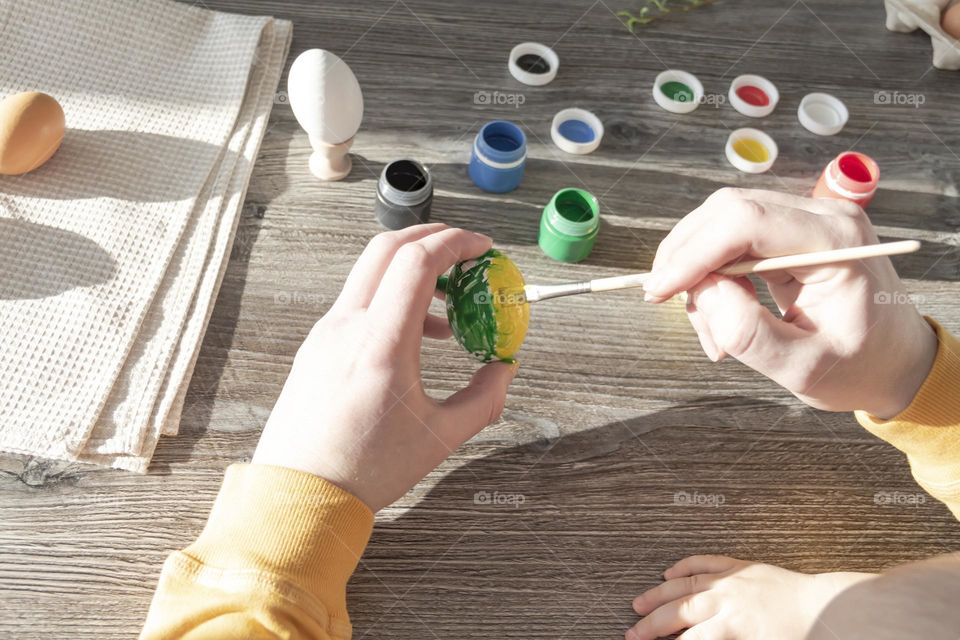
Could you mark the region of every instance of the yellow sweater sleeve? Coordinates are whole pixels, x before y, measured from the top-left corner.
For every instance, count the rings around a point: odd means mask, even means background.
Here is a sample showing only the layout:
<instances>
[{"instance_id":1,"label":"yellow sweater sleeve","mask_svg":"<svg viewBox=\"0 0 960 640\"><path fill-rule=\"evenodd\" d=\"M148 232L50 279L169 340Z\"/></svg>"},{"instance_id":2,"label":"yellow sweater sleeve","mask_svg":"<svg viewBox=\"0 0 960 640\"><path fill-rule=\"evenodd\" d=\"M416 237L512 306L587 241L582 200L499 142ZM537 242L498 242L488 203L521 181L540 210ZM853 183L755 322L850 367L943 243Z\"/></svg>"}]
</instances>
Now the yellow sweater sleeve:
<instances>
[{"instance_id":1,"label":"yellow sweater sleeve","mask_svg":"<svg viewBox=\"0 0 960 640\"><path fill-rule=\"evenodd\" d=\"M960 341L937 323L928 318L937 335L939 346L932 369L912 402L903 412L889 420L881 420L865 412L856 412L857 420L869 431L906 453L914 477L924 490L947 505L955 516L960 520Z\"/></svg>"},{"instance_id":2,"label":"yellow sweater sleeve","mask_svg":"<svg viewBox=\"0 0 960 640\"><path fill-rule=\"evenodd\" d=\"M238 464L229 467L204 530L193 544L170 555L165 564L140 638L289 638L348 639L352 635L345 600L346 583L355 569L373 528L373 513L361 501L331 483L310 474L275 466Z\"/></svg>"}]
</instances>

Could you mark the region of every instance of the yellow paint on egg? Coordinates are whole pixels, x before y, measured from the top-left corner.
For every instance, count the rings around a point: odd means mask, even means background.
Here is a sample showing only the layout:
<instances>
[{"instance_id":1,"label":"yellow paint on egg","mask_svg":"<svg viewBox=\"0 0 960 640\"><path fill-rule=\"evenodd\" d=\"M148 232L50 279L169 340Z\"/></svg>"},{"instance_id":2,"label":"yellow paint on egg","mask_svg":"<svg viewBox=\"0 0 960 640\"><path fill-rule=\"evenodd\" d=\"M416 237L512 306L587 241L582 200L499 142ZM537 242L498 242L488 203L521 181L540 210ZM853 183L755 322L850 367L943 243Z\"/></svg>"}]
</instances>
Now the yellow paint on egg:
<instances>
[{"instance_id":1,"label":"yellow paint on egg","mask_svg":"<svg viewBox=\"0 0 960 640\"><path fill-rule=\"evenodd\" d=\"M524 340L529 324L529 304L524 301L524 280L521 272L514 262L505 256L500 255L494 257L487 272L489 288L492 294L494 311L497 326L496 353L500 358L512 358L519 350Z\"/></svg>"},{"instance_id":2,"label":"yellow paint on egg","mask_svg":"<svg viewBox=\"0 0 960 640\"><path fill-rule=\"evenodd\" d=\"M732 145L735 152L743 158L751 162L758 163L768 162L770 156L769 152L764 144L757 140L752 138L743 138L734 141Z\"/></svg>"}]
</instances>

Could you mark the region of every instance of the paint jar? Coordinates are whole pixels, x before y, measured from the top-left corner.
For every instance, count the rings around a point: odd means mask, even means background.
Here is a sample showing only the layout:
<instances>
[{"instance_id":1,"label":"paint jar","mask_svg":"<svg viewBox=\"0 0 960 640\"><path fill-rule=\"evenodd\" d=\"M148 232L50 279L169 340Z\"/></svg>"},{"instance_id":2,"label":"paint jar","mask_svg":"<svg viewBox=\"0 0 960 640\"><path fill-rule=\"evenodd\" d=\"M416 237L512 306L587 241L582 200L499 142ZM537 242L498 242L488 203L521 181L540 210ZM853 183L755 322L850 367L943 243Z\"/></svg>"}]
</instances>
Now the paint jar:
<instances>
[{"instance_id":1,"label":"paint jar","mask_svg":"<svg viewBox=\"0 0 960 640\"><path fill-rule=\"evenodd\" d=\"M843 102L834 96L824 93L811 93L804 96L798 108L798 118L803 127L816 135L831 136L837 134L843 129L849 117L849 112Z\"/></svg>"},{"instance_id":2,"label":"paint jar","mask_svg":"<svg viewBox=\"0 0 960 640\"><path fill-rule=\"evenodd\" d=\"M555 51L545 45L534 42L525 42L517 45L511 50L508 61L508 68L512 76L520 82L527 85L534 86L546 85L554 79L559 67L559 58Z\"/></svg>"},{"instance_id":3,"label":"paint jar","mask_svg":"<svg viewBox=\"0 0 960 640\"><path fill-rule=\"evenodd\" d=\"M679 70L668 70L660 73L655 80L653 90L654 99L659 106L668 111L679 114L689 113L697 108L704 98L704 90L702 84L697 77L688 72Z\"/></svg>"},{"instance_id":4,"label":"paint jar","mask_svg":"<svg viewBox=\"0 0 960 640\"><path fill-rule=\"evenodd\" d=\"M742 128L734 131L729 135L725 149L726 157L731 164L741 171L748 173L762 173L771 168L778 155L778 148L774 140L767 134L759 130L751 128Z\"/></svg>"},{"instance_id":5,"label":"paint jar","mask_svg":"<svg viewBox=\"0 0 960 640\"><path fill-rule=\"evenodd\" d=\"M762 76L747 74L736 77L731 83L727 98L736 111L749 117L759 118L769 115L775 108L779 100L779 92L773 83Z\"/></svg>"},{"instance_id":6,"label":"paint jar","mask_svg":"<svg viewBox=\"0 0 960 640\"><path fill-rule=\"evenodd\" d=\"M394 230L429 221L433 194L432 178L428 170L420 163L411 159L399 159L391 162L385 166L378 181L375 205L375 216L382 226Z\"/></svg>"},{"instance_id":7,"label":"paint jar","mask_svg":"<svg viewBox=\"0 0 960 640\"><path fill-rule=\"evenodd\" d=\"M823 197L850 200L865 208L872 199L878 187L879 175L879 168L876 162L867 155L856 152L844 152L828 164L821 175L813 191L813 197Z\"/></svg>"},{"instance_id":8,"label":"paint jar","mask_svg":"<svg viewBox=\"0 0 960 640\"><path fill-rule=\"evenodd\" d=\"M568 153L581 155L593 152L600 145L604 132L603 124L596 115L586 110L578 108L568 108L560 111L554 116L551 127L551 137L554 143L562 150Z\"/></svg>"},{"instance_id":9,"label":"paint jar","mask_svg":"<svg viewBox=\"0 0 960 640\"><path fill-rule=\"evenodd\" d=\"M504 193L514 190L520 183L523 177L526 158L526 139L521 129L514 123L502 119L486 123L479 131L474 141L471 158L468 167L468 173L473 182L484 191L495 193Z\"/></svg>"},{"instance_id":10,"label":"paint jar","mask_svg":"<svg viewBox=\"0 0 960 640\"><path fill-rule=\"evenodd\" d=\"M586 258L592 251L600 226L599 205L595 196L584 190L576 188L566 188L557 192L544 209L541 219L538 242L541 249L548 257L565 262L578 262Z\"/></svg>"}]
</instances>

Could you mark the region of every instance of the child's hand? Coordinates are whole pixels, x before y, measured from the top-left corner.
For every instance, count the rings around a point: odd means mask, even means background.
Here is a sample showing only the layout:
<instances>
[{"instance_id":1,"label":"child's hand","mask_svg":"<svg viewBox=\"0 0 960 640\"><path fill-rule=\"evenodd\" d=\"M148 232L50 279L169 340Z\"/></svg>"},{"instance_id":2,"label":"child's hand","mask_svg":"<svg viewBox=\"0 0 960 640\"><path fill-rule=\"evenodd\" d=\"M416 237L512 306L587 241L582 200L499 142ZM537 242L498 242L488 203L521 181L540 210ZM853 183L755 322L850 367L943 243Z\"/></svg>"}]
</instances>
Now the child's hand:
<instances>
[{"instance_id":1,"label":"child's hand","mask_svg":"<svg viewBox=\"0 0 960 640\"><path fill-rule=\"evenodd\" d=\"M336 303L314 327L297 354L290 375L268 421L253 458L253 463L283 466L314 474L345 488L375 511L397 500L461 444L500 416L516 366L498 362L486 365L477 372L470 385L441 402L426 396L421 380L420 355L422 336L445 338L452 334L446 320L427 314L438 276L447 271L454 263L480 255L492 247L489 237L433 223L375 236L355 264Z\"/></svg>"},{"instance_id":2,"label":"child's hand","mask_svg":"<svg viewBox=\"0 0 960 640\"><path fill-rule=\"evenodd\" d=\"M724 638L734 640L804 640L809 638L819 615L835 596L854 584L872 578L873 574L851 573L801 574L770 565L754 563L722 556L691 556L680 561L664 572L665 582L634 598L633 609L645 617L625 633L626 640L650 640L670 635L689 628L677 640Z\"/></svg>"},{"instance_id":3,"label":"child's hand","mask_svg":"<svg viewBox=\"0 0 960 640\"><path fill-rule=\"evenodd\" d=\"M721 189L679 222L659 246L652 275L645 285L648 300L659 302L683 291L689 291L687 311L705 352L715 362L728 354L777 382L813 407L837 411L861 409L881 418L890 418L908 406L931 368L937 349L935 334L907 298L901 281L887 257L761 274L781 311L781 319L762 306L749 279L718 276L710 272L734 261L876 243L878 238L860 206L835 199L813 199L760 190Z\"/></svg>"}]
</instances>

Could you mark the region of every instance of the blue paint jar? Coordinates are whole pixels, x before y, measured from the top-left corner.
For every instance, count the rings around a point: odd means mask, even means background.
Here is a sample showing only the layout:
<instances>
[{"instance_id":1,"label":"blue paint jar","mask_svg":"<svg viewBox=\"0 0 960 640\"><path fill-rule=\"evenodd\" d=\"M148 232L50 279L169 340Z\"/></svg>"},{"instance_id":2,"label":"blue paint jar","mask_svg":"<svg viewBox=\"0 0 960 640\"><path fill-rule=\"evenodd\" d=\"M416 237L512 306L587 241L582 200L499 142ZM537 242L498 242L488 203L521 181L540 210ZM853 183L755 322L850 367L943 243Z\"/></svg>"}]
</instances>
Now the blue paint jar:
<instances>
[{"instance_id":1,"label":"blue paint jar","mask_svg":"<svg viewBox=\"0 0 960 640\"><path fill-rule=\"evenodd\" d=\"M469 176L478 187L487 192L502 193L514 190L522 182L526 158L526 139L521 129L514 123L502 119L486 123L479 131L474 142L468 170Z\"/></svg>"}]
</instances>

